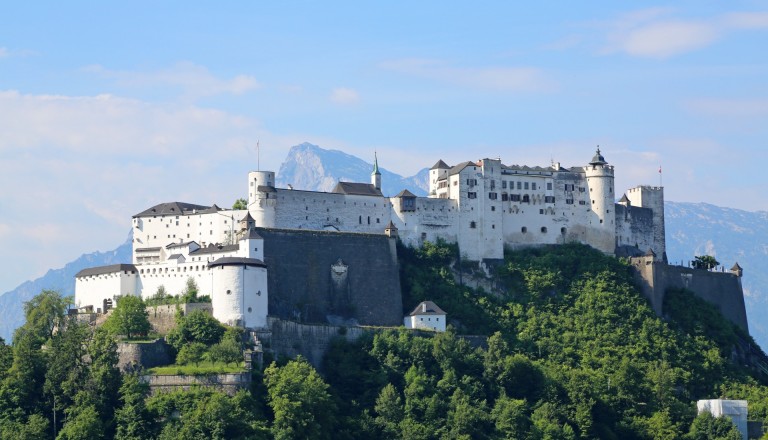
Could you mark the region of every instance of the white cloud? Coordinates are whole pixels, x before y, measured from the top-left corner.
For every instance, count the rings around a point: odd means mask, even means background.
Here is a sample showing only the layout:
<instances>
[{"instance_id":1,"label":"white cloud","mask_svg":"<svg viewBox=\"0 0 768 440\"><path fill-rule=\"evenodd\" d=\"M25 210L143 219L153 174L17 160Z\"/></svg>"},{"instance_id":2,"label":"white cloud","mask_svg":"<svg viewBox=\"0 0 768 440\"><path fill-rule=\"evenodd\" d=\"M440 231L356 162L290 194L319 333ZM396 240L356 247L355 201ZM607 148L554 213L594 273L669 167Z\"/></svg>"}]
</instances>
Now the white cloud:
<instances>
[{"instance_id":1,"label":"white cloud","mask_svg":"<svg viewBox=\"0 0 768 440\"><path fill-rule=\"evenodd\" d=\"M605 54L624 53L631 56L663 59L701 49L710 45L734 31L749 29L768 29L768 13L760 12L733 13L699 20L689 20L670 18L676 11L668 8L652 8L623 14L610 22L598 24L607 30L606 39L601 52Z\"/></svg>"},{"instance_id":2,"label":"white cloud","mask_svg":"<svg viewBox=\"0 0 768 440\"><path fill-rule=\"evenodd\" d=\"M228 79L222 79L215 77L206 67L187 62L181 62L169 68L151 72L124 71L110 70L99 65L87 66L84 70L115 80L119 85L129 87L173 87L181 89L183 96L190 99L226 94L239 95L252 91L261 87L260 83L252 76L240 74Z\"/></svg>"},{"instance_id":3,"label":"white cloud","mask_svg":"<svg viewBox=\"0 0 768 440\"><path fill-rule=\"evenodd\" d=\"M447 83L469 88L508 92L533 92L553 90L556 85L539 69L528 67L457 67L451 66L440 60L426 59L400 59L382 63L381 67L392 71Z\"/></svg>"},{"instance_id":4,"label":"white cloud","mask_svg":"<svg viewBox=\"0 0 768 440\"><path fill-rule=\"evenodd\" d=\"M335 103L345 105L355 104L359 102L360 98L358 92L353 89L341 87L333 89L330 96L330 100Z\"/></svg>"}]
</instances>

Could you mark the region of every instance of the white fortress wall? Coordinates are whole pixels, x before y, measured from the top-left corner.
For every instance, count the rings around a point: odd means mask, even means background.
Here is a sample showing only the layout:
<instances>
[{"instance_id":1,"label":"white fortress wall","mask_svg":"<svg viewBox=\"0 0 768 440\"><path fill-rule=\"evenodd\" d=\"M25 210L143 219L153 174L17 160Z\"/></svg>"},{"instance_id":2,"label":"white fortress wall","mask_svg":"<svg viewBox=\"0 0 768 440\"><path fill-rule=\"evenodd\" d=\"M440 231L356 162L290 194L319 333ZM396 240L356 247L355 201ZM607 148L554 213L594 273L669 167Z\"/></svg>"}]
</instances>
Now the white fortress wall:
<instances>
[{"instance_id":1,"label":"white fortress wall","mask_svg":"<svg viewBox=\"0 0 768 440\"><path fill-rule=\"evenodd\" d=\"M392 208L389 199L378 196L348 195L343 194L277 189L275 195L276 199L274 228L321 230L331 229L350 232L383 233L383 229L390 220ZM261 226L257 219L257 226Z\"/></svg>"},{"instance_id":2,"label":"white fortress wall","mask_svg":"<svg viewBox=\"0 0 768 440\"><path fill-rule=\"evenodd\" d=\"M135 271L127 270L120 270L109 273L80 276L76 277L76 296L75 307L81 307L92 305L95 311L98 309L103 309L104 300L109 299L113 300L113 306L116 298L122 295L137 295L137 282L138 276Z\"/></svg>"}]
</instances>

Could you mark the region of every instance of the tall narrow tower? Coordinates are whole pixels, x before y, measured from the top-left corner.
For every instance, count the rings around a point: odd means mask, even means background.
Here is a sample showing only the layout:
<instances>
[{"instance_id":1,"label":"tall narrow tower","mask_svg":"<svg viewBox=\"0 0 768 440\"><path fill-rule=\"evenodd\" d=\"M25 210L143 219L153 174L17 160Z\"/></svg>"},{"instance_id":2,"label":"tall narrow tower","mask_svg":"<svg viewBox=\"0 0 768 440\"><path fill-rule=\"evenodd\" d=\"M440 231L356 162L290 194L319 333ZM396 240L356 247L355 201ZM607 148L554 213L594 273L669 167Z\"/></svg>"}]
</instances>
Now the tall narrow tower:
<instances>
[{"instance_id":1,"label":"tall narrow tower","mask_svg":"<svg viewBox=\"0 0 768 440\"><path fill-rule=\"evenodd\" d=\"M373 170L371 176L371 183L376 189L381 190L381 174L379 171L376 152L375 154L375 158Z\"/></svg>"},{"instance_id":2,"label":"tall narrow tower","mask_svg":"<svg viewBox=\"0 0 768 440\"><path fill-rule=\"evenodd\" d=\"M595 155L590 163L584 168L588 187L590 203L590 216L587 231L587 241L590 245L607 253L613 253L615 249L614 175L614 167L608 164L598 147Z\"/></svg>"}]
</instances>

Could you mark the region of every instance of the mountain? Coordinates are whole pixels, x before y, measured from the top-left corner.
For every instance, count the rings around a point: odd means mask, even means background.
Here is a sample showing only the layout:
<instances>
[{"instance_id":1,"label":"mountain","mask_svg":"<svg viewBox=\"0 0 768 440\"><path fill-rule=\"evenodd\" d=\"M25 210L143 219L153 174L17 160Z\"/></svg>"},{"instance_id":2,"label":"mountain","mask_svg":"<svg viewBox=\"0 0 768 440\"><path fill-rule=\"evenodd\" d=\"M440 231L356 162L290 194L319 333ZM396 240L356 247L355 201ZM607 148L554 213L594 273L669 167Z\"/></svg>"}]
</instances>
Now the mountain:
<instances>
[{"instance_id":1,"label":"mountain","mask_svg":"<svg viewBox=\"0 0 768 440\"><path fill-rule=\"evenodd\" d=\"M361 159L337 150L327 150L308 143L302 143L291 148L276 177L276 186L281 187L286 187L290 185L296 189L318 191L331 191L339 181L369 183L373 165ZM402 190L407 189L417 195L426 196L428 189L428 168L423 169L414 176L405 178L380 167L382 186L382 192L387 196L394 196Z\"/></svg>"},{"instance_id":2,"label":"mountain","mask_svg":"<svg viewBox=\"0 0 768 440\"><path fill-rule=\"evenodd\" d=\"M44 289L57 290L64 295L74 295L75 285L75 274L84 268L130 262L132 257L132 233L122 245L111 251L99 252L99 251L83 255L59 269L51 269L43 276L34 280L24 282L13 290L0 295L0 337L4 338L7 342L11 341L14 330L24 323L23 303L27 301Z\"/></svg>"}]
</instances>

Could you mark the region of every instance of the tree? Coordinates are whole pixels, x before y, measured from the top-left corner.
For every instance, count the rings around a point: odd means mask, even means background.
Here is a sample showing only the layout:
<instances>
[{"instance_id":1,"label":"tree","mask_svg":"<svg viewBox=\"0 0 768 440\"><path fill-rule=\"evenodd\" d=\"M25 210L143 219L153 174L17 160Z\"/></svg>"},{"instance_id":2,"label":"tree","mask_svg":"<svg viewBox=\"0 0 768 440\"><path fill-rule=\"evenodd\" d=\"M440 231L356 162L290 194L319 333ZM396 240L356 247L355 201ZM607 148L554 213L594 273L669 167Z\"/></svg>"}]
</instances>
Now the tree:
<instances>
[{"instance_id":1,"label":"tree","mask_svg":"<svg viewBox=\"0 0 768 440\"><path fill-rule=\"evenodd\" d=\"M236 363L243 360L243 354L240 345L234 340L230 338L223 338L219 343L212 345L208 351L208 358L213 362L224 362L225 364Z\"/></svg>"},{"instance_id":2,"label":"tree","mask_svg":"<svg viewBox=\"0 0 768 440\"><path fill-rule=\"evenodd\" d=\"M143 335L147 334L150 329L150 325L145 304L141 298L136 296L128 295L117 298L117 306L107 320L104 325L112 334L122 335L126 335L129 339L134 336Z\"/></svg>"},{"instance_id":3,"label":"tree","mask_svg":"<svg viewBox=\"0 0 768 440\"><path fill-rule=\"evenodd\" d=\"M205 354L207 348L205 344L198 342L192 342L183 346L177 355L177 359L176 360L177 364L186 365L194 363L197 366Z\"/></svg>"},{"instance_id":4,"label":"tree","mask_svg":"<svg viewBox=\"0 0 768 440\"><path fill-rule=\"evenodd\" d=\"M248 201L244 198L238 198L234 203L232 207L233 210L243 210L247 209Z\"/></svg>"},{"instance_id":5,"label":"tree","mask_svg":"<svg viewBox=\"0 0 768 440\"><path fill-rule=\"evenodd\" d=\"M381 391L378 398L376 399L375 410L377 414L375 421L376 425L382 430L387 438L397 438L400 431L399 427L404 417L403 403L399 393L393 385L388 383Z\"/></svg>"},{"instance_id":6,"label":"tree","mask_svg":"<svg viewBox=\"0 0 768 440\"><path fill-rule=\"evenodd\" d=\"M333 437L335 425L335 405L328 391L328 386L313 367L299 356L296 360L289 361L284 367L278 367L274 362L264 371L264 381L267 387L268 403L274 414L273 434L276 440L303 439L329 439Z\"/></svg>"},{"instance_id":7,"label":"tree","mask_svg":"<svg viewBox=\"0 0 768 440\"><path fill-rule=\"evenodd\" d=\"M104 438L104 425L96 409L92 404L86 406L73 408L74 410L68 412L67 418L62 429L57 436L57 440L98 440Z\"/></svg>"},{"instance_id":8,"label":"tree","mask_svg":"<svg viewBox=\"0 0 768 440\"><path fill-rule=\"evenodd\" d=\"M697 269L702 269L709 270L716 267L721 264L713 256L707 255L701 256L695 256L692 262L692 266Z\"/></svg>"},{"instance_id":9,"label":"tree","mask_svg":"<svg viewBox=\"0 0 768 440\"><path fill-rule=\"evenodd\" d=\"M714 417L710 412L701 412L694 420L692 424L687 438L691 440L738 440L742 438L741 434L734 423L727 417Z\"/></svg>"},{"instance_id":10,"label":"tree","mask_svg":"<svg viewBox=\"0 0 768 440\"><path fill-rule=\"evenodd\" d=\"M177 326L165 337L168 342L177 352L181 350L186 343L193 342L199 342L209 346L218 342L222 337L225 331L225 327L209 313L203 310L194 310L185 316L177 315Z\"/></svg>"},{"instance_id":11,"label":"tree","mask_svg":"<svg viewBox=\"0 0 768 440\"><path fill-rule=\"evenodd\" d=\"M198 289L198 285L193 277L188 277L185 288L182 293L181 300L182 303L192 303L197 302Z\"/></svg>"},{"instance_id":12,"label":"tree","mask_svg":"<svg viewBox=\"0 0 768 440\"><path fill-rule=\"evenodd\" d=\"M137 375L131 374L124 377L122 385L119 390L122 407L116 411L115 417L117 426L115 440L143 440L151 437L154 430L153 421L150 413L146 407L145 399L149 392L149 388L147 384L140 381Z\"/></svg>"}]
</instances>

